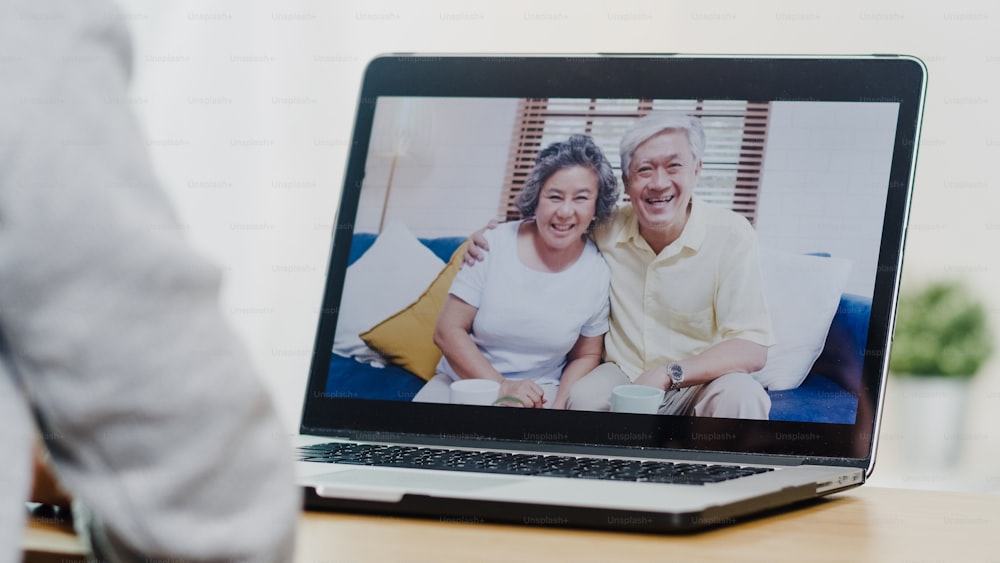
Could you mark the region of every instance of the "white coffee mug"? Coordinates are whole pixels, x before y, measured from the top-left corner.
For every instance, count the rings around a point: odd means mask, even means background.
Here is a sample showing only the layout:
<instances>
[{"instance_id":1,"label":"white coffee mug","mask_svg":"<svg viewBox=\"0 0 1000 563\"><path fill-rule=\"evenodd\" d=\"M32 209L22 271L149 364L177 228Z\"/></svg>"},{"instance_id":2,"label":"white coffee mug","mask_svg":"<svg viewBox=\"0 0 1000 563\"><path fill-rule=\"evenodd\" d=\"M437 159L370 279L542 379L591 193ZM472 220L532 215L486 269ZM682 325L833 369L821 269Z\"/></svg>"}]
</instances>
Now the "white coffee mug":
<instances>
[{"instance_id":1,"label":"white coffee mug","mask_svg":"<svg viewBox=\"0 0 1000 563\"><path fill-rule=\"evenodd\" d=\"M617 386L612 390L611 407L611 412L643 414L656 414L665 396L664 390L642 385L627 384Z\"/></svg>"},{"instance_id":2,"label":"white coffee mug","mask_svg":"<svg viewBox=\"0 0 1000 563\"><path fill-rule=\"evenodd\" d=\"M492 380L482 379L464 379L451 383L450 388L450 403L455 404L478 405L491 405L497 400L501 383Z\"/></svg>"}]
</instances>

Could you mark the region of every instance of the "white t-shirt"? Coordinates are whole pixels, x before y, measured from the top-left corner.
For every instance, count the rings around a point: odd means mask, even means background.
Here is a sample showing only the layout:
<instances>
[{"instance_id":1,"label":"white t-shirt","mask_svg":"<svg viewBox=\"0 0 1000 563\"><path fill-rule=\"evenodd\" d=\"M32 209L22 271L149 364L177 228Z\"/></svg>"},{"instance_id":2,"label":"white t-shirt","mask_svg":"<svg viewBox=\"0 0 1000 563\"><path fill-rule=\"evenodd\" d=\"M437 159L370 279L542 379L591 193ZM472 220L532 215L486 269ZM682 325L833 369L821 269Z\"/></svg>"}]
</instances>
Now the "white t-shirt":
<instances>
[{"instance_id":1,"label":"white t-shirt","mask_svg":"<svg viewBox=\"0 0 1000 563\"><path fill-rule=\"evenodd\" d=\"M583 253L573 265L558 273L543 272L531 269L522 263L517 254L517 234L521 222L509 222L485 233L490 248L484 260L472 266L463 266L454 279L449 292L477 309L470 336L491 365L505 377L511 379L532 379L539 383L558 383L566 362L566 357L580 336L598 336L608 332L610 270L593 242L588 239ZM456 380L460 379L443 357L436 370Z\"/></svg>"}]
</instances>

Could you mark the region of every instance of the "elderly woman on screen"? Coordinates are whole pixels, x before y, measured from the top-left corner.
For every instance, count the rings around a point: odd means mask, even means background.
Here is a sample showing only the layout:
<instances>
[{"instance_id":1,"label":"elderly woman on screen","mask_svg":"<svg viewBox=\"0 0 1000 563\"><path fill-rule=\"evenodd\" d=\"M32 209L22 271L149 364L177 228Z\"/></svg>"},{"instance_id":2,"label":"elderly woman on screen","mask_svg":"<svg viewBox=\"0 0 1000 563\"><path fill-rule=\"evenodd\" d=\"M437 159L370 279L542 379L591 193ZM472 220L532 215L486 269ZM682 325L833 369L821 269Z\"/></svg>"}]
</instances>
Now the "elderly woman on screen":
<instances>
[{"instance_id":1,"label":"elderly woman on screen","mask_svg":"<svg viewBox=\"0 0 1000 563\"><path fill-rule=\"evenodd\" d=\"M604 337L609 327L609 268L588 234L595 225L609 219L618 197L617 181L608 160L589 136L575 135L563 142L556 142L542 150L516 204L525 219L506 223L485 235L491 252L484 261L463 268L456 276L437 322L434 340L443 353L436 374L415 397L415 401L448 402L450 383L462 379L485 379L499 382L498 403L512 406L565 408L573 384L600 364Z\"/></svg>"}]
</instances>

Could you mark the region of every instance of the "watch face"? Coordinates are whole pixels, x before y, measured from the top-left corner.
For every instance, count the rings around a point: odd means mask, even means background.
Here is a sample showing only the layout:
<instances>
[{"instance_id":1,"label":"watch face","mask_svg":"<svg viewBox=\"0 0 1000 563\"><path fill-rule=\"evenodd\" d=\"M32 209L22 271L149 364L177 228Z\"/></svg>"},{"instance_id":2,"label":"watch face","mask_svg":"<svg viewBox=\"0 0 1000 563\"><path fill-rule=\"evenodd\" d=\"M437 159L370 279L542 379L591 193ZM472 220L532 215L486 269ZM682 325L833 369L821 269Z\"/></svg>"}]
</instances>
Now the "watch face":
<instances>
[{"instance_id":1,"label":"watch face","mask_svg":"<svg viewBox=\"0 0 1000 563\"><path fill-rule=\"evenodd\" d=\"M669 371L671 378L674 382L679 382L683 380L683 371L682 367L678 364L671 364L669 367Z\"/></svg>"}]
</instances>

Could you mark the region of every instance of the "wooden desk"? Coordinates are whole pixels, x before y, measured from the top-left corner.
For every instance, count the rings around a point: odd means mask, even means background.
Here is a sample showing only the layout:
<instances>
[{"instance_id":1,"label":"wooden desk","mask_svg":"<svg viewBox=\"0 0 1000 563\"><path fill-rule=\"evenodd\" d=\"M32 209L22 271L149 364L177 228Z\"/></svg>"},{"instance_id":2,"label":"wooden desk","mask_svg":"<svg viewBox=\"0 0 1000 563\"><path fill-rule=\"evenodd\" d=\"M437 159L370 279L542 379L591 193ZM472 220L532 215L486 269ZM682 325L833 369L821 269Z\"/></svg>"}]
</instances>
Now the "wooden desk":
<instances>
[{"instance_id":1,"label":"wooden desk","mask_svg":"<svg viewBox=\"0 0 1000 563\"><path fill-rule=\"evenodd\" d=\"M471 559L486 561L535 560L544 561L664 560L731 561L996 561L1000 554L1000 496L963 494L862 487L791 511L774 514L737 525L688 536L663 536L580 530L575 530L329 513L304 513L299 525L296 561L314 563L322 561L463 561ZM53 532L51 523L33 522L25 543L28 553L27 562L44 561L44 553L68 554L81 553L71 531ZM60 556L59 561L75 560Z\"/></svg>"}]
</instances>

